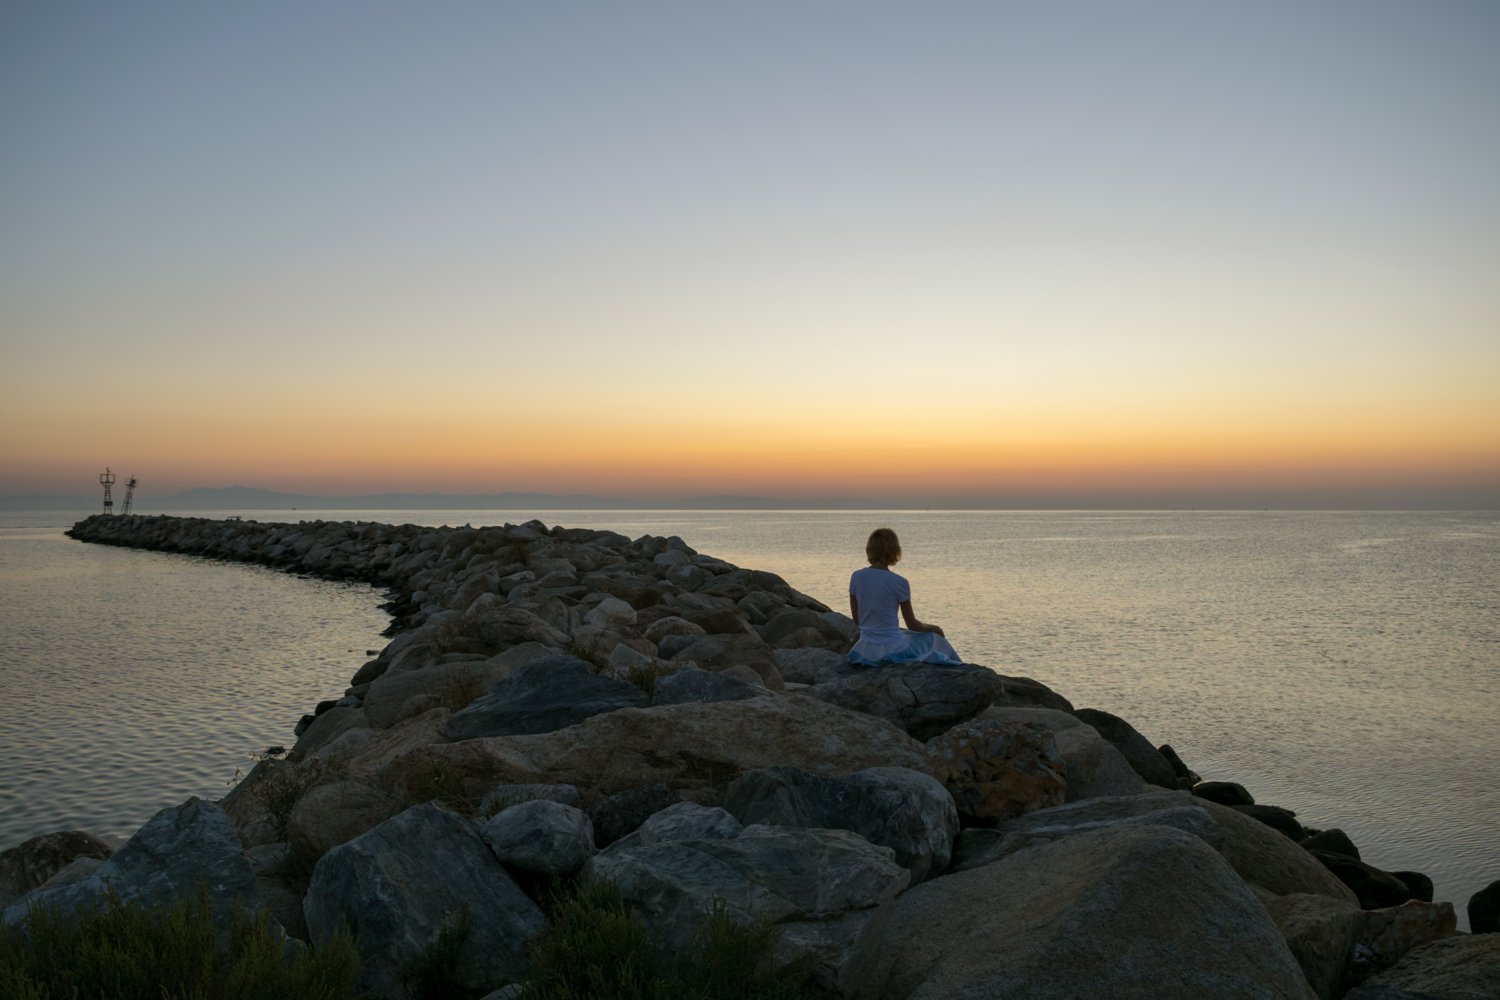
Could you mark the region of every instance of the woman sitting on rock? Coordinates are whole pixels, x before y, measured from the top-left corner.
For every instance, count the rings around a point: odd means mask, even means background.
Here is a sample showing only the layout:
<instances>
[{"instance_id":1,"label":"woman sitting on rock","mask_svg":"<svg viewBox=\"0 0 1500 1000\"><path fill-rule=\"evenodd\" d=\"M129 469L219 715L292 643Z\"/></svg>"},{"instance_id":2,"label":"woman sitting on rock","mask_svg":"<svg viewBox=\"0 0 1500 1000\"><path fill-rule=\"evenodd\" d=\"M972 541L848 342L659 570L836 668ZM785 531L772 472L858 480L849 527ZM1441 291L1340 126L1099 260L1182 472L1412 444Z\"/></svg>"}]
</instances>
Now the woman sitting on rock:
<instances>
[{"instance_id":1,"label":"woman sitting on rock","mask_svg":"<svg viewBox=\"0 0 1500 1000\"><path fill-rule=\"evenodd\" d=\"M874 667L909 662L924 662L959 666L962 661L939 626L921 622L913 614L909 581L889 569L901 558L902 550L895 532L888 528L878 528L868 537L866 553L870 566L853 572L849 585L851 616L860 628L860 638L847 657L851 664ZM906 624L906 630L900 627L898 609Z\"/></svg>"}]
</instances>

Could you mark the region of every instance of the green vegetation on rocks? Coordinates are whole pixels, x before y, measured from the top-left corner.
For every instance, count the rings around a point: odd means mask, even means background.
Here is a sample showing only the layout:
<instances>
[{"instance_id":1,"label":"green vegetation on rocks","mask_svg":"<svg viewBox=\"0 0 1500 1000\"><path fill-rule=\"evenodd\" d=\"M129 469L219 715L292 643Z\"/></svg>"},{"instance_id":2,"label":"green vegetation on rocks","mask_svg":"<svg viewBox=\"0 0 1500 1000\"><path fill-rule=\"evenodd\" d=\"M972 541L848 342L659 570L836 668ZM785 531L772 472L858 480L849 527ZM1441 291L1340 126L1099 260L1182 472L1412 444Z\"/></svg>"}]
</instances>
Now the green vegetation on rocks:
<instances>
[{"instance_id":1,"label":"green vegetation on rocks","mask_svg":"<svg viewBox=\"0 0 1500 1000\"><path fill-rule=\"evenodd\" d=\"M251 914L237 906L232 915L226 943L217 942L213 907L207 884L200 882L195 892L167 902L126 901L111 893L104 894L100 906L84 909L74 918L47 904L33 905L20 928L0 926L0 995L10 1000L233 1000L352 1000L359 959L348 933L338 935L317 948L289 952L287 942L266 911Z\"/></svg>"}]
</instances>

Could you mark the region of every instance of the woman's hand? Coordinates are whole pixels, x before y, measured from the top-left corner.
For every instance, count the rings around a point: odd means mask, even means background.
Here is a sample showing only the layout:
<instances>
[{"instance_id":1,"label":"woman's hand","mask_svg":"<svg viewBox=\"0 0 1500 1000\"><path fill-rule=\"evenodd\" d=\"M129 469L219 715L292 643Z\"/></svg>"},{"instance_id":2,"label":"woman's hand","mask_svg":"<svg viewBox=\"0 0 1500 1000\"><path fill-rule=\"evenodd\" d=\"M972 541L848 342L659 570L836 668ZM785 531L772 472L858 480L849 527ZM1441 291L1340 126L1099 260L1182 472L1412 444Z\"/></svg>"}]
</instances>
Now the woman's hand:
<instances>
[{"instance_id":1,"label":"woman's hand","mask_svg":"<svg viewBox=\"0 0 1500 1000\"><path fill-rule=\"evenodd\" d=\"M943 631L939 626L919 621L915 616L910 599L900 603L899 607L902 613L908 631L919 632L931 632L946 637Z\"/></svg>"}]
</instances>

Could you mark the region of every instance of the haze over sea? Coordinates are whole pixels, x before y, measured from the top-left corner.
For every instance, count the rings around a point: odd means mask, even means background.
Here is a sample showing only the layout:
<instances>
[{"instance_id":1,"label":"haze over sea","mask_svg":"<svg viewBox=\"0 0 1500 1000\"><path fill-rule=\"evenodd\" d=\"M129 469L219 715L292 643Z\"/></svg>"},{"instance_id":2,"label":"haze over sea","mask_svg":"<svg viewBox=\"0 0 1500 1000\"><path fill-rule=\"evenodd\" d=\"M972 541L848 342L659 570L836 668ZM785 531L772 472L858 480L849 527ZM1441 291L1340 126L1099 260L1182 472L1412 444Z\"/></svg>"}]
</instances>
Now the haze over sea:
<instances>
[{"instance_id":1,"label":"haze over sea","mask_svg":"<svg viewBox=\"0 0 1500 1000\"><path fill-rule=\"evenodd\" d=\"M1170 742L1203 777L1240 781L1262 802L1293 808L1306 826L1343 828L1378 867L1424 871L1461 913L1468 895L1500 876L1500 791L1492 779L1500 714L1500 516L1492 512L605 512L555 511L245 511L259 521L364 520L476 526L529 520L681 537L699 550L747 567L769 570L838 610L847 607L846 586L869 529L885 523L901 533L918 615L942 625L966 660L1042 680L1081 707L1101 708L1126 718L1155 743ZM0 514L0 849L56 828L127 835L160 808L194 795L217 799L256 749L293 742L292 725L319 700L339 695L388 622L374 587L299 578L260 567L78 543L61 532L93 511Z\"/></svg>"}]
</instances>

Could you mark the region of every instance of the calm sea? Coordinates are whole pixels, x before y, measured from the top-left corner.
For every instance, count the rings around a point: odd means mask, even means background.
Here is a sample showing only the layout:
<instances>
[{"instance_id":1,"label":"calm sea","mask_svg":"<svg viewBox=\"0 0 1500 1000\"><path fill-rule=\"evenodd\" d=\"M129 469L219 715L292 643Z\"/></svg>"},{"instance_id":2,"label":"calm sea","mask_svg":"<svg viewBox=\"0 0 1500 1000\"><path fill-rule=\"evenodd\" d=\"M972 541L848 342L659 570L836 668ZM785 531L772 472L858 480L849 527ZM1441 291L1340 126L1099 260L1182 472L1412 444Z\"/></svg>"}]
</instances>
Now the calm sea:
<instances>
[{"instance_id":1,"label":"calm sea","mask_svg":"<svg viewBox=\"0 0 1500 1000\"><path fill-rule=\"evenodd\" d=\"M1500 732L1500 516L1493 513L1065 512L363 512L245 512L262 521L339 518L475 526L540 517L549 523L681 536L701 551L774 573L836 608L844 608L848 573L862 564L863 538L879 524L900 532L918 615L941 625L967 660L1044 681L1081 706L1125 716L1154 743L1170 742L1202 776L1240 781L1262 802L1290 807L1310 826L1343 828L1377 867L1422 870L1460 911L1471 892L1500 877ZM219 797L254 750L292 740L292 725L318 700L339 694L387 623L374 588L302 579L262 568L77 543L61 535L80 513L0 513L0 849L49 830L75 828L125 836L158 809L192 795Z\"/></svg>"}]
</instances>

